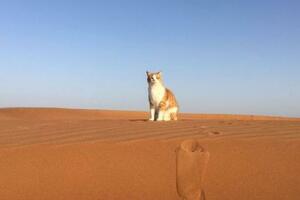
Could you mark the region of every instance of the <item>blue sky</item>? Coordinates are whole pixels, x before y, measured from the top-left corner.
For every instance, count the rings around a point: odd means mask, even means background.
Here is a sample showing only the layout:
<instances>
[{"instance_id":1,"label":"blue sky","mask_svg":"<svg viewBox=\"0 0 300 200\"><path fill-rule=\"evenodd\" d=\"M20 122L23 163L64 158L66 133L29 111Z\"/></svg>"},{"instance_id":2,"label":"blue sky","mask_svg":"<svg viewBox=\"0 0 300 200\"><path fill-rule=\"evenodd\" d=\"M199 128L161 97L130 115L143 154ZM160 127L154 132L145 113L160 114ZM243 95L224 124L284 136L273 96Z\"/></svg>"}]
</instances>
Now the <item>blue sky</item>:
<instances>
[{"instance_id":1,"label":"blue sky","mask_svg":"<svg viewBox=\"0 0 300 200\"><path fill-rule=\"evenodd\" d=\"M300 1L257 1L216 1L212 0L150 1L62 1L55 0L49 1L20 1L8 0L0 2L0 107L17 107L21 106L94 108L103 109L148 110L145 70L156 71L162 69L166 85L176 93L182 112L253 114L300 116Z\"/></svg>"}]
</instances>

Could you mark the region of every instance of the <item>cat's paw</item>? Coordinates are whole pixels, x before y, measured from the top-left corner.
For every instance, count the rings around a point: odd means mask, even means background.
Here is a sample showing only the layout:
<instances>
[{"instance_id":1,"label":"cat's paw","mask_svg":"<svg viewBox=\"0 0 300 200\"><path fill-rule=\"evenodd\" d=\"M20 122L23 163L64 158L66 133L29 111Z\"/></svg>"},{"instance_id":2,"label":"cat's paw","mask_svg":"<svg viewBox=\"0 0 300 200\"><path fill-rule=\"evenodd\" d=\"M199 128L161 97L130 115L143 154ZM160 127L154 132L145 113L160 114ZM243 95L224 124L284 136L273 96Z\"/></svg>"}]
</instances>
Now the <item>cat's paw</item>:
<instances>
[{"instance_id":1,"label":"cat's paw","mask_svg":"<svg viewBox=\"0 0 300 200\"><path fill-rule=\"evenodd\" d=\"M151 118L149 119L147 120L149 121L153 121L155 120Z\"/></svg>"}]
</instances>

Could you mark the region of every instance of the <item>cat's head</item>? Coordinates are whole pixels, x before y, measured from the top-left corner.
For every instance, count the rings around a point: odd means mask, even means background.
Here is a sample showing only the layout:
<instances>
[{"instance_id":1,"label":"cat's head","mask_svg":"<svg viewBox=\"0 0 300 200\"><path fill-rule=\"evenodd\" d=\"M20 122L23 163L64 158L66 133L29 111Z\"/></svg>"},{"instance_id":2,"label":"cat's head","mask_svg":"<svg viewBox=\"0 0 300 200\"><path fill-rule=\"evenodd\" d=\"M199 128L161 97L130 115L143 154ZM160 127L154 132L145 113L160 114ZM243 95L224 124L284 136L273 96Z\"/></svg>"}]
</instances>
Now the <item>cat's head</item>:
<instances>
[{"instance_id":1,"label":"cat's head","mask_svg":"<svg viewBox=\"0 0 300 200\"><path fill-rule=\"evenodd\" d=\"M150 84L154 84L159 82L162 83L162 72L160 72L152 73L147 71L146 73L147 75L147 82Z\"/></svg>"}]
</instances>

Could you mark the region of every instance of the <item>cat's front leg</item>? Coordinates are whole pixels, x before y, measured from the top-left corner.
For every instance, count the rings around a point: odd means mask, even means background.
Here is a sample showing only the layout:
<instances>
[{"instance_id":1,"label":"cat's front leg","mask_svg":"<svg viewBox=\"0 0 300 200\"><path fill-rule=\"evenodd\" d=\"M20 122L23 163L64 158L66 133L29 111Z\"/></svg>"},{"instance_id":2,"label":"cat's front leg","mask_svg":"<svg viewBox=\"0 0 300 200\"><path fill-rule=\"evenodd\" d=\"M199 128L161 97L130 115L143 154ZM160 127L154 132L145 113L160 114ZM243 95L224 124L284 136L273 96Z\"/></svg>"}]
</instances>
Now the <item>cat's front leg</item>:
<instances>
[{"instance_id":1,"label":"cat's front leg","mask_svg":"<svg viewBox=\"0 0 300 200\"><path fill-rule=\"evenodd\" d=\"M158 116L157 121L164 121L165 114L166 108L166 104L163 100L161 103L160 101L158 112Z\"/></svg>"},{"instance_id":2,"label":"cat's front leg","mask_svg":"<svg viewBox=\"0 0 300 200\"><path fill-rule=\"evenodd\" d=\"M158 116L157 121L164 121L165 111L163 110L159 110L158 112Z\"/></svg>"},{"instance_id":3,"label":"cat's front leg","mask_svg":"<svg viewBox=\"0 0 300 200\"><path fill-rule=\"evenodd\" d=\"M150 107L150 116L149 121L154 121L155 119L155 108L154 107Z\"/></svg>"}]
</instances>

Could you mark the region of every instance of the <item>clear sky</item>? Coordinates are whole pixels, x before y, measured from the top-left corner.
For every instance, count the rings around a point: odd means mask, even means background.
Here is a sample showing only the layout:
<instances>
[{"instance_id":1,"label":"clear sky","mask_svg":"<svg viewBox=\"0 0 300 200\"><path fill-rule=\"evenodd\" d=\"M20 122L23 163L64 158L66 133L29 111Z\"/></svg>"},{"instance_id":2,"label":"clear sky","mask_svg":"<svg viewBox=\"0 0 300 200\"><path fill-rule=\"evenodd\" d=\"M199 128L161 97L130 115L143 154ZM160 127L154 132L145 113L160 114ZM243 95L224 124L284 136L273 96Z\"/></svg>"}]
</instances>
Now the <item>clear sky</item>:
<instances>
[{"instance_id":1,"label":"clear sky","mask_svg":"<svg viewBox=\"0 0 300 200\"><path fill-rule=\"evenodd\" d=\"M160 1L126 0L119 1L57 0L46 1L40 0L33 1L29 0L2 0L0 4L0 107L17 107L21 106L93 108L102 109L148 110L147 93L146 70L155 71L159 70L163 71L166 86L174 90L183 112L220 113L253 114L300 116L300 1L281 0L263 1L259 0L245 1L181 0Z\"/></svg>"}]
</instances>

